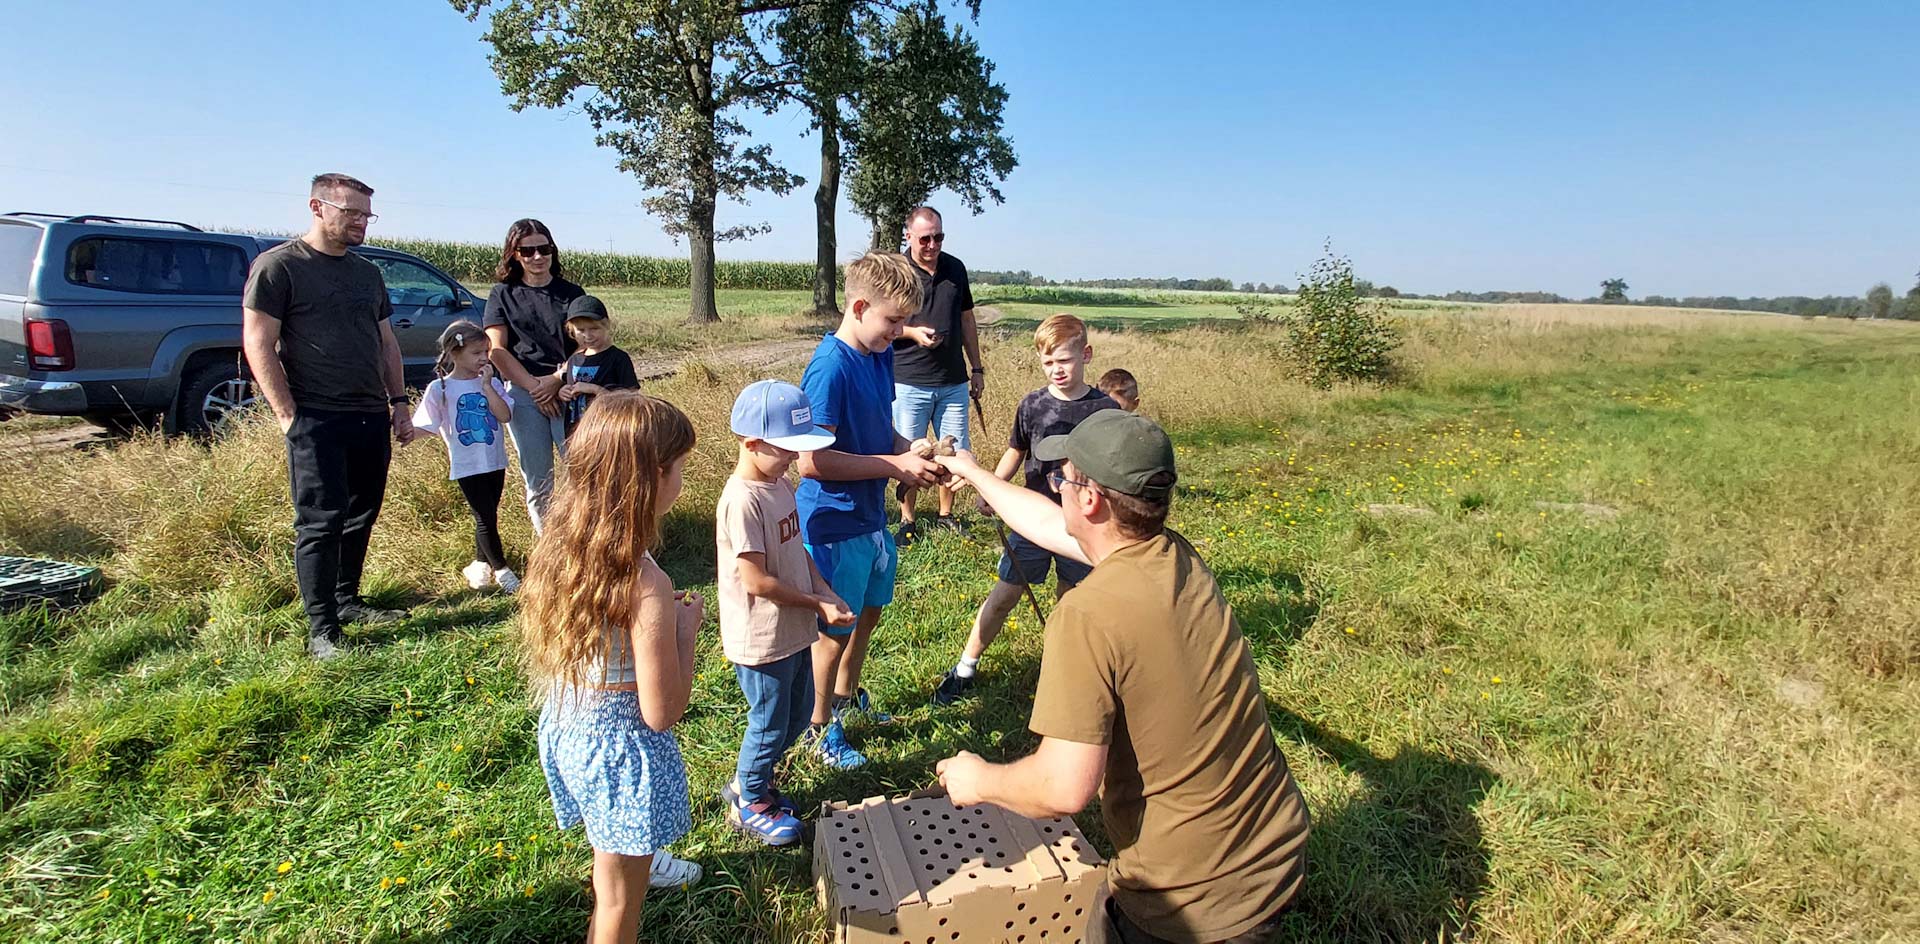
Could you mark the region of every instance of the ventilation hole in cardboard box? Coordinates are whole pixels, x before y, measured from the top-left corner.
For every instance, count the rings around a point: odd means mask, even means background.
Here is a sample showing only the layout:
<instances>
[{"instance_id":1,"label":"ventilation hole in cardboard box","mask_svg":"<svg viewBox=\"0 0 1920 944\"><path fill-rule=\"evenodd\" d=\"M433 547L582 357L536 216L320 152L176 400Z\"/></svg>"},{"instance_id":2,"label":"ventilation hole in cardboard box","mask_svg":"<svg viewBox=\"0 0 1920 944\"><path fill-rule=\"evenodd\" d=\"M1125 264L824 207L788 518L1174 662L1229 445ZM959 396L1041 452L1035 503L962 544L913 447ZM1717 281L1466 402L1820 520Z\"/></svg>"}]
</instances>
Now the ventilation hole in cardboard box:
<instances>
[{"instance_id":1,"label":"ventilation hole in cardboard box","mask_svg":"<svg viewBox=\"0 0 1920 944\"><path fill-rule=\"evenodd\" d=\"M1016 906L1016 911L1023 911L1026 907L1026 902L1019 902Z\"/></svg>"},{"instance_id":2,"label":"ventilation hole in cardboard box","mask_svg":"<svg viewBox=\"0 0 1920 944\"><path fill-rule=\"evenodd\" d=\"M1078 907L1074 909L1073 914L1077 917L1083 915L1083 909Z\"/></svg>"},{"instance_id":3,"label":"ventilation hole in cardboard box","mask_svg":"<svg viewBox=\"0 0 1920 944\"><path fill-rule=\"evenodd\" d=\"M1057 921L1060 919L1061 915L1058 911L1052 914L1052 915L1050 920Z\"/></svg>"}]
</instances>

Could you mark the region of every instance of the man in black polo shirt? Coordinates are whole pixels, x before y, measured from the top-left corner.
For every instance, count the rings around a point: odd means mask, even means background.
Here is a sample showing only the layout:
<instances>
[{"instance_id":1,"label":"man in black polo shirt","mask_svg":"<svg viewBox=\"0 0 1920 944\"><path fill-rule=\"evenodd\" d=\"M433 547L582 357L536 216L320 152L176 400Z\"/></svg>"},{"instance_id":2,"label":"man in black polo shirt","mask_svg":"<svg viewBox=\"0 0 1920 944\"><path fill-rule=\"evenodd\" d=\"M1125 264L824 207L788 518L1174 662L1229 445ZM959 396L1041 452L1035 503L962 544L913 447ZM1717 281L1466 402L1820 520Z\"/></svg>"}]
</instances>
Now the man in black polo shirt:
<instances>
[{"instance_id":1,"label":"man in black polo shirt","mask_svg":"<svg viewBox=\"0 0 1920 944\"><path fill-rule=\"evenodd\" d=\"M305 234L260 253L252 266L243 296L243 343L256 386L270 406L286 438L291 492L296 515L295 570L309 625L308 651L317 659L331 659L343 643L342 624L350 622L385 622L402 614L368 607L357 595L369 539L383 499L393 439L405 444L413 435L399 347L388 320L393 309L379 267L349 250L364 242L367 226L377 218L371 211L372 187L341 173L313 177L308 205L311 226Z\"/></svg>"},{"instance_id":2,"label":"man in black polo shirt","mask_svg":"<svg viewBox=\"0 0 1920 944\"><path fill-rule=\"evenodd\" d=\"M952 435L961 449L969 448L968 400L984 391L985 369L980 355L968 275L963 262L943 251L945 235L941 215L931 207L920 206L909 215L906 230L907 254L922 282L923 304L894 344L894 424L897 432L909 441L929 435L929 425L934 438ZM914 504L917 490L902 489L901 522L896 541L905 546L917 535ZM953 518L954 492L944 487L938 489L939 526L957 528Z\"/></svg>"}]
</instances>

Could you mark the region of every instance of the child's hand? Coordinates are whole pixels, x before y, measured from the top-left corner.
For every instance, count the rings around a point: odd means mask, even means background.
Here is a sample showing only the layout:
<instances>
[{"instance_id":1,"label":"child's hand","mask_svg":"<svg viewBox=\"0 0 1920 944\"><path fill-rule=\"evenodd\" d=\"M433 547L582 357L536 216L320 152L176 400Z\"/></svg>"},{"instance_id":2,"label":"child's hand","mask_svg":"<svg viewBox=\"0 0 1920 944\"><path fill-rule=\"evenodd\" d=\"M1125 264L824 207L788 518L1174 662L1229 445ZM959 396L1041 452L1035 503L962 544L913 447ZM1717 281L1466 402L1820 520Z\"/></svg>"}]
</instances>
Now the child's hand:
<instances>
[{"instance_id":1,"label":"child's hand","mask_svg":"<svg viewBox=\"0 0 1920 944\"><path fill-rule=\"evenodd\" d=\"M493 366L490 361L482 361L477 371L477 378L485 384L494 378L495 371Z\"/></svg>"},{"instance_id":2,"label":"child's hand","mask_svg":"<svg viewBox=\"0 0 1920 944\"><path fill-rule=\"evenodd\" d=\"M928 326L908 326L902 329L902 335L915 341L919 346L927 348L936 347L940 342L938 332Z\"/></svg>"},{"instance_id":3,"label":"child's hand","mask_svg":"<svg viewBox=\"0 0 1920 944\"><path fill-rule=\"evenodd\" d=\"M578 384L570 383L562 386L557 393L558 399L564 402L569 402L578 395Z\"/></svg>"},{"instance_id":4,"label":"child's hand","mask_svg":"<svg viewBox=\"0 0 1920 944\"><path fill-rule=\"evenodd\" d=\"M817 608L820 618L832 626L849 626L854 624L855 616L842 599L830 592L817 596Z\"/></svg>"},{"instance_id":5,"label":"child's hand","mask_svg":"<svg viewBox=\"0 0 1920 944\"><path fill-rule=\"evenodd\" d=\"M677 628L684 635L693 635L704 620L704 600L697 591L676 591L675 598L678 604L676 611Z\"/></svg>"}]
</instances>

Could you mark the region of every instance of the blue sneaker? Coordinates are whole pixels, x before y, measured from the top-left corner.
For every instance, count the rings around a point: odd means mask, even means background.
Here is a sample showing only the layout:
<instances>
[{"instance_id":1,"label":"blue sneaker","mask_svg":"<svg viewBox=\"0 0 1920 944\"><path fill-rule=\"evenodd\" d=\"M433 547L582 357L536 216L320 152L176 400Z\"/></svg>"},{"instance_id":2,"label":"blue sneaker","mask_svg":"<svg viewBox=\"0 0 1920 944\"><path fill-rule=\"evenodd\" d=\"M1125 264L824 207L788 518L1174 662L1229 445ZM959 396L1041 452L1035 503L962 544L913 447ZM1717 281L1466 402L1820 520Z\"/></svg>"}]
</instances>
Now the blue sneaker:
<instances>
[{"instance_id":1,"label":"blue sneaker","mask_svg":"<svg viewBox=\"0 0 1920 944\"><path fill-rule=\"evenodd\" d=\"M864 766L868 759L848 743L843 726L837 718L821 728L812 746L814 752L826 765L842 770L850 770Z\"/></svg>"},{"instance_id":2,"label":"blue sneaker","mask_svg":"<svg viewBox=\"0 0 1920 944\"><path fill-rule=\"evenodd\" d=\"M802 833L802 823L790 813L781 810L772 802L765 799L745 804L730 783L722 788L721 795L727 806L727 820L731 825L771 846L786 846L798 841Z\"/></svg>"},{"instance_id":3,"label":"blue sneaker","mask_svg":"<svg viewBox=\"0 0 1920 944\"><path fill-rule=\"evenodd\" d=\"M876 710L872 706L868 691L863 687L856 689L856 694L845 701L835 705L834 710L837 717L856 711L866 723L877 726L892 725L896 719L890 714Z\"/></svg>"}]
</instances>

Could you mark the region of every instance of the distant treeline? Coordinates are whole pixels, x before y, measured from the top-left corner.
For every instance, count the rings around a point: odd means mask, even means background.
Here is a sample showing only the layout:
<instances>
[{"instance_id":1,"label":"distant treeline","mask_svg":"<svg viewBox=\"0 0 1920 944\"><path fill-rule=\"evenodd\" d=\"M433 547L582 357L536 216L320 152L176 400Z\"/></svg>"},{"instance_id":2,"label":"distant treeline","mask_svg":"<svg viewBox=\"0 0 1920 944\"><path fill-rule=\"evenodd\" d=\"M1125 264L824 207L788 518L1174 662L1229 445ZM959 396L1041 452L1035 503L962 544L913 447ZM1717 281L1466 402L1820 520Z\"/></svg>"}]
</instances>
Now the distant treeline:
<instances>
[{"instance_id":1,"label":"distant treeline","mask_svg":"<svg viewBox=\"0 0 1920 944\"><path fill-rule=\"evenodd\" d=\"M1499 291L1477 292L1455 291L1441 295L1424 295L1406 294L1401 297L1476 303L1591 304L1620 304L1646 306L1769 312L1806 316L1866 316L1868 304L1864 298L1853 296L1808 297L1804 296L1760 297L1708 296L1675 297L1655 295L1621 301L1609 301L1596 296L1578 299L1542 291Z\"/></svg>"},{"instance_id":2,"label":"distant treeline","mask_svg":"<svg viewBox=\"0 0 1920 944\"><path fill-rule=\"evenodd\" d=\"M1702 296L1677 297L1654 295L1620 301L1598 297L1574 298L1547 291L1455 291L1442 294L1405 293L1392 286L1378 286L1365 279L1355 279L1355 286L1363 296L1417 299L1476 304L1522 303L1535 304L1610 304L1769 312L1806 316L1867 317L1876 314L1868 298L1857 296L1790 296L1768 297ZM1055 280L1026 271L969 270L972 282L983 285L1048 286L1236 292L1247 294L1291 294L1293 289L1284 284L1244 282L1236 284L1229 279L1129 278ZM1881 317L1920 317L1920 306L1895 304ZM1920 292L1920 285L1909 296Z\"/></svg>"},{"instance_id":3,"label":"distant treeline","mask_svg":"<svg viewBox=\"0 0 1920 944\"><path fill-rule=\"evenodd\" d=\"M1118 278L1071 280L1054 280L1035 275L1028 270L1008 271L968 269L971 283L988 285L1035 286L1060 286L1117 289L1138 289L1234 292L1237 288L1231 280L1224 278L1190 279L1170 278ZM1263 285L1257 289L1249 283L1238 288L1242 292L1270 292L1283 293L1289 291L1280 285L1269 289Z\"/></svg>"}]
</instances>

